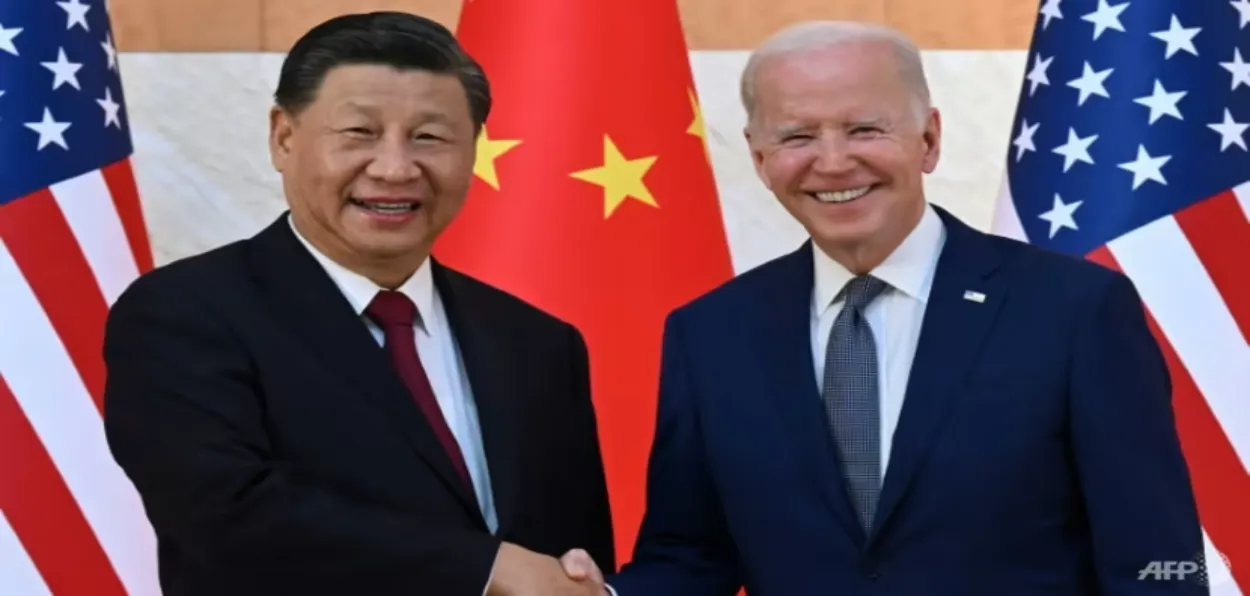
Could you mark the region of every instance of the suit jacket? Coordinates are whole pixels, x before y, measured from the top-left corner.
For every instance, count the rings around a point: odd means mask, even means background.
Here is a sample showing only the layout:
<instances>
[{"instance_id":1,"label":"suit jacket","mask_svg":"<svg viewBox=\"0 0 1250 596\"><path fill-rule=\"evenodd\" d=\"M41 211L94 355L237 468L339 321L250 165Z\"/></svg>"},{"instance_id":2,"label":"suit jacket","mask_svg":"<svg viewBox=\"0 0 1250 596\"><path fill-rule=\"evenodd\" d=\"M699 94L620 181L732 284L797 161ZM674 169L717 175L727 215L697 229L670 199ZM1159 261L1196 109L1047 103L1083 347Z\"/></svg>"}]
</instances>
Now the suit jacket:
<instances>
[{"instance_id":1,"label":"suit jacket","mask_svg":"<svg viewBox=\"0 0 1250 596\"><path fill-rule=\"evenodd\" d=\"M490 534L473 494L463 486L436 437L381 348L338 289L281 218L254 237L155 270L136 281L115 304L108 319L105 354L108 370L104 417L111 452L138 489L159 541L160 572L164 595L329 594L479 596L484 592L501 539L556 557L571 548L586 548L605 569L614 566L612 530L590 389L586 348L579 331L507 294L435 262L433 275L459 344L477 404L499 520L498 533Z\"/></svg>"},{"instance_id":2,"label":"suit jacket","mask_svg":"<svg viewBox=\"0 0 1250 596\"><path fill-rule=\"evenodd\" d=\"M1139 580L1139 571L1156 560L1195 560L1204 546L1185 462L1174 427L1168 374L1133 285L1122 275L1097 265L973 230L938 208L947 227L872 532L862 531L846 491L813 371L809 323L813 268L810 245L749 271L672 314L666 324L656 435L648 475L647 508L633 560L609 581L620 596L730 596L743 584L752 596L863 595L901 596L1194 595L1207 593L1197 579ZM984 294L984 301L965 299L968 290Z\"/></svg>"}]
</instances>

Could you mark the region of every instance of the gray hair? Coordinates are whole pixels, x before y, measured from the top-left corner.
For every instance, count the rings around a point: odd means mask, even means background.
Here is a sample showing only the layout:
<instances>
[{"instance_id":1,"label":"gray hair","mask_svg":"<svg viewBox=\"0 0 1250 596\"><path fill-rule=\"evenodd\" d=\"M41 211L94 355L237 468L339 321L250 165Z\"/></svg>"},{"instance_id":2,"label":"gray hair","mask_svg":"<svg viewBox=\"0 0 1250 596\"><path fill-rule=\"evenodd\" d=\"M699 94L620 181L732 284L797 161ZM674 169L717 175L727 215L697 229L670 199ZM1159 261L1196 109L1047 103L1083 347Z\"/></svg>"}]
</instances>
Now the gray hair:
<instances>
[{"instance_id":1,"label":"gray hair","mask_svg":"<svg viewBox=\"0 0 1250 596\"><path fill-rule=\"evenodd\" d=\"M740 98L749 120L753 121L756 102L755 93L755 78L761 65L766 59L786 54L797 53L855 42L874 41L888 43L893 50L903 82L912 93L917 120L922 124L931 105L931 97L919 50L913 42L899 31L883 25L850 21L810 21L793 25L778 32L766 40L751 54L741 75L740 88Z\"/></svg>"}]
</instances>

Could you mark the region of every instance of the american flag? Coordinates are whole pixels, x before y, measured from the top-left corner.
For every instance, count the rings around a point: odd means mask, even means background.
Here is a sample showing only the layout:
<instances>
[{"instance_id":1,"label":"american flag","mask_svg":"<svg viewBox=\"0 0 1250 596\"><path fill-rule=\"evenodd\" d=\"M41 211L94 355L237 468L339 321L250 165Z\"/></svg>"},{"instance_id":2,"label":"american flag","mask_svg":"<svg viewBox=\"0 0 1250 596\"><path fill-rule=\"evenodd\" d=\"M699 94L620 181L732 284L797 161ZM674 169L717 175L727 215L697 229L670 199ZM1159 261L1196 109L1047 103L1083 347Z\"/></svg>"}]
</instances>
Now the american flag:
<instances>
[{"instance_id":1,"label":"american flag","mask_svg":"<svg viewBox=\"0 0 1250 596\"><path fill-rule=\"evenodd\" d=\"M7 596L158 595L155 540L135 490L111 458L102 428L101 399L105 373L101 354L104 323L108 307L138 274L151 268L152 261L130 160L132 149L115 46L104 0L0 0L0 592Z\"/></svg>"},{"instance_id":2,"label":"american flag","mask_svg":"<svg viewBox=\"0 0 1250 596\"><path fill-rule=\"evenodd\" d=\"M1042 0L1012 128L1003 190L999 197L993 231L1044 247L1087 258L1127 274L1138 288L1172 375L1177 422L1207 540L1205 578L1213 595L1250 594L1250 364L1250 110L1250 0Z\"/></svg>"}]
</instances>

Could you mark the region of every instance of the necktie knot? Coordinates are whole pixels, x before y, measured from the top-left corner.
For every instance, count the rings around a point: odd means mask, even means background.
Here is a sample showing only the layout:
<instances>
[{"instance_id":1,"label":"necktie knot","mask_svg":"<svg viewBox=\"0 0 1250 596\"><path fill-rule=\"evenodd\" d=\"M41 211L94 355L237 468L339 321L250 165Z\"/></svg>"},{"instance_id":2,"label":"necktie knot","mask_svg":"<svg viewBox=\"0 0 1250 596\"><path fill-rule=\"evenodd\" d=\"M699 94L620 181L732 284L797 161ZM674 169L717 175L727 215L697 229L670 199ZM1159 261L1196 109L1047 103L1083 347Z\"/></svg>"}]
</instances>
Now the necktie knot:
<instances>
[{"instance_id":1,"label":"necktie knot","mask_svg":"<svg viewBox=\"0 0 1250 596\"><path fill-rule=\"evenodd\" d=\"M845 299L846 303L845 308L851 309L862 310L885 289L887 283L870 275L862 275L854 278L840 292L839 297Z\"/></svg>"},{"instance_id":2,"label":"necktie knot","mask_svg":"<svg viewBox=\"0 0 1250 596\"><path fill-rule=\"evenodd\" d=\"M366 309L366 314L380 326L385 328L390 327L411 327L416 319L416 306L407 296L400 292L387 290L379 291Z\"/></svg>"}]
</instances>

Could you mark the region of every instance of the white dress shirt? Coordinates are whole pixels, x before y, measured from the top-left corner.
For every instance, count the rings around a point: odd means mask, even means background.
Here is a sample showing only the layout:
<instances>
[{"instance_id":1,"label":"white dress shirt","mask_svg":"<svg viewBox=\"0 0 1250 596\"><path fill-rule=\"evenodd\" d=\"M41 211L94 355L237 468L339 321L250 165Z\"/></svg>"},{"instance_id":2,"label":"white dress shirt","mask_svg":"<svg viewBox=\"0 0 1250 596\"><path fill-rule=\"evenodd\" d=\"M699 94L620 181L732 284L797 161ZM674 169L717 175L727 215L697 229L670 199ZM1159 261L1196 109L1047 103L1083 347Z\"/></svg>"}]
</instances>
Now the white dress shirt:
<instances>
[{"instance_id":1,"label":"white dress shirt","mask_svg":"<svg viewBox=\"0 0 1250 596\"><path fill-rule=\"evenodd\" d=\"M878 266L869 273L888 285L865 310L864 314L871 328L877 349L881 422L881 451L882 479L886 472L893 434L899 420L909 376L938 259L945 240L945 228L932 206L926 205L922 219L900 245ZM811 308L811 343L818 387L823 388L823 374L827 344L831 328L842 307L842 299L834 303L834 298L855 275L813 244L814 259L814 284Z\"/></svg>"},{"instance_id":2,"label":"white dress shirt","mask_svg":"<svg viewBox=\"0 0 1250 596\"><path fill-rule=\"evenodd\" d=\"M403 285L396 289L413 301L419 314L414 333L419 357L429 379L438 404L455 439L459 445L472 480L479 505L488 526L493 533L497 530L498 524L476 407L465 370L447 316L433 282L430 262L428 258ZM309 243L291 223L291 227L296 236L322 266L347 299L380 346L384 343L384 333L364 312L374 297L382 288L364 276L349 270L328 258Z\"/></svg>"}]
</instances>

